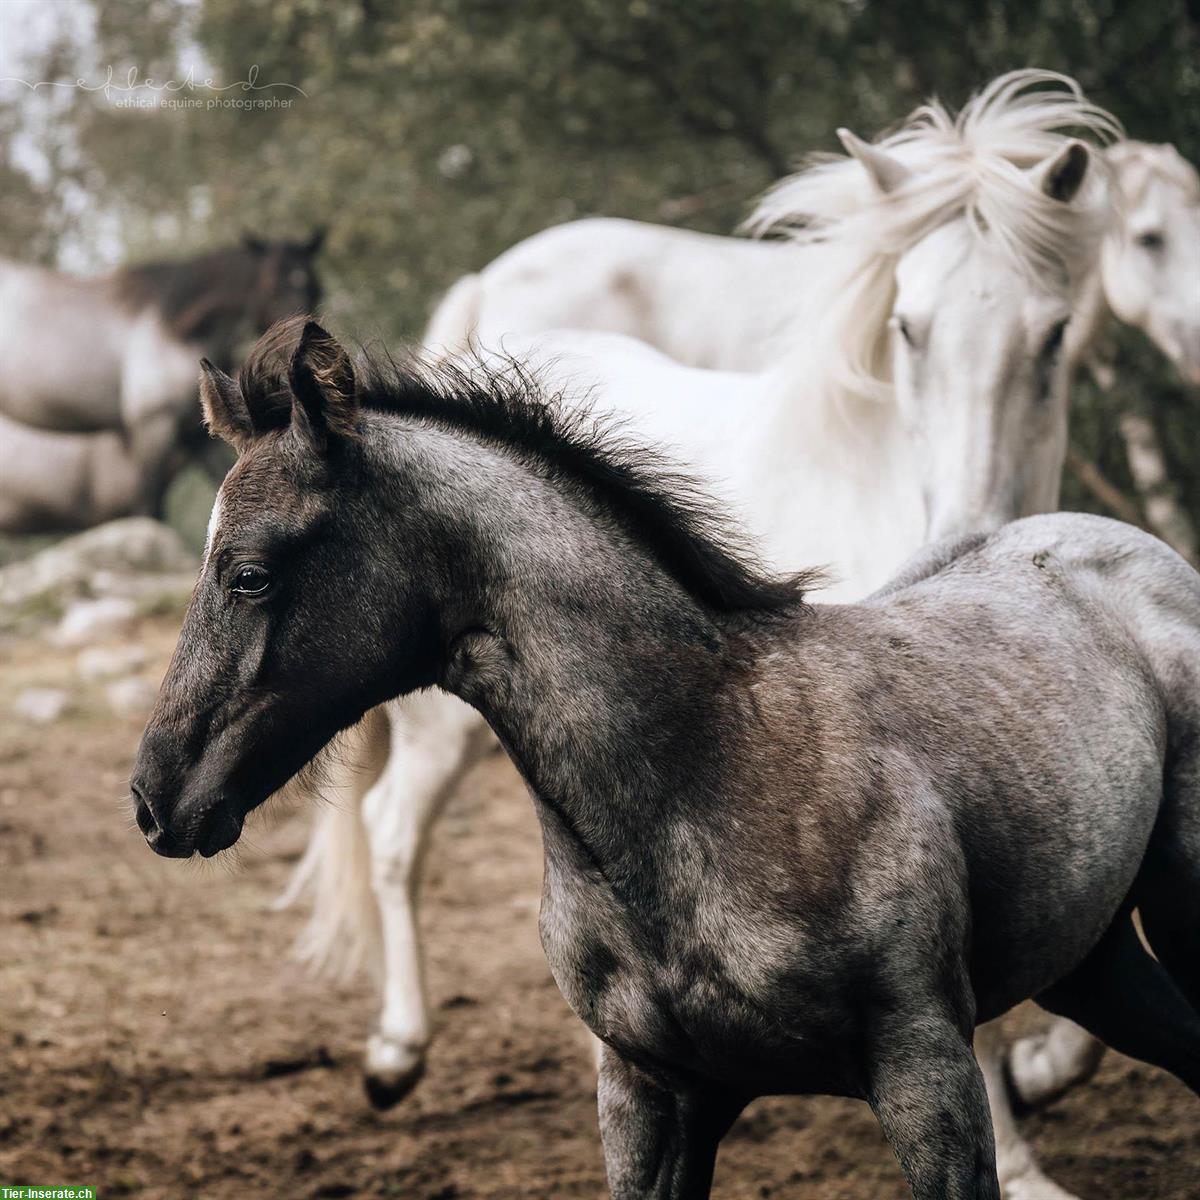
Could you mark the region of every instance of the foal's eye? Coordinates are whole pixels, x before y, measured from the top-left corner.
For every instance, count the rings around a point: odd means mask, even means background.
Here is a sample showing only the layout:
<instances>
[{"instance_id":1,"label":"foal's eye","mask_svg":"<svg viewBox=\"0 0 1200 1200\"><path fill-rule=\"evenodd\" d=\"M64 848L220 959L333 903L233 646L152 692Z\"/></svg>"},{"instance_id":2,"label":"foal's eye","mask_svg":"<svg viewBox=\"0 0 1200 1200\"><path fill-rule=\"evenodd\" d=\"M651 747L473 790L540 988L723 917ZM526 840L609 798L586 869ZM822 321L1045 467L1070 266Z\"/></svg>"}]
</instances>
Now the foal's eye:
<instances>
[{"instance_id":1,"label":"foal's eye","mask_svg":"<svg viewBox=\"0 0 1200 1200\"><path fill-rule=\"evenodd\" d=\"M1135 240L1137 245L1144 249L1152 251L1157 251L1162 249L1165 243L1164 235L1158 231L1153 230L1146 231L1136 236Z\"/></svg>"},{"instance_id":2,"label":"foal's eye","mask_svg":"<svg viewBox=\"0 0 1200 1200\"><path fill-rule=\"evenodd\" d=\"M1057 356L1062 347L1068 322L1066 319L1058 323L1053 327L1042 346L1041 355L1044 359L1048 360Z\"/></svg>"},{"instance_id":3,"label":"foal's eye","mask_svg":"<svg viewBox=\"0 0 1200 1200\"><path fill-rule=\"evenodd\" d=\"M914 346L914 338L912 329L908 321L904 317L896 316L892 319L894 327L899 333L904 340L910 347Z\"/></svg>"},{"instance_id":4,"label":"foal's eye","mask_svg":"<svg viewBox=\"0 0 1200 1200\"><path fill-rule=\"evenodd\" d=\"M238 568L233 577L230 584L230 589L234 594L250 597L258 597L264 595L270 587L272 582L270 573L266 567L260 564L247 564Z\"/></svg>"}]
</instances>

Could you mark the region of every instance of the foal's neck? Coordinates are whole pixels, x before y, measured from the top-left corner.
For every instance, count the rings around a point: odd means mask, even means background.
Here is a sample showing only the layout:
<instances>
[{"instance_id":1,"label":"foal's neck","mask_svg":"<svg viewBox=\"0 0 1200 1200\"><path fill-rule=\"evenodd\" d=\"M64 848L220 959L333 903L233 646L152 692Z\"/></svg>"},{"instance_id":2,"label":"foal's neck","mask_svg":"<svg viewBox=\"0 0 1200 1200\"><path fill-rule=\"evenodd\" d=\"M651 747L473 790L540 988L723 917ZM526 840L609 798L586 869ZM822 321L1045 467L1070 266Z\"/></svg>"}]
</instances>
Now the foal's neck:
<instances>
[{"instance_id":1,"label":"foal's neck","mask_svg":"<svg viewBox=\"0 0 1200 1200\"><path fill-rule=\"evenodd\" d=\"M439 590L433 597L446 647L439 683L479 710L500 737L533 792L548 837L565 837L583 857L617 874L631 870L629 824L645 828L698 798L720 752L724 723L717 718L738 637L681 586L592 496L547 477L510 453L442 430L408 431L403 477L421 477L422 504L438 530L449 529L439 560L429 568Z\"/></svg>"}]
</instances>

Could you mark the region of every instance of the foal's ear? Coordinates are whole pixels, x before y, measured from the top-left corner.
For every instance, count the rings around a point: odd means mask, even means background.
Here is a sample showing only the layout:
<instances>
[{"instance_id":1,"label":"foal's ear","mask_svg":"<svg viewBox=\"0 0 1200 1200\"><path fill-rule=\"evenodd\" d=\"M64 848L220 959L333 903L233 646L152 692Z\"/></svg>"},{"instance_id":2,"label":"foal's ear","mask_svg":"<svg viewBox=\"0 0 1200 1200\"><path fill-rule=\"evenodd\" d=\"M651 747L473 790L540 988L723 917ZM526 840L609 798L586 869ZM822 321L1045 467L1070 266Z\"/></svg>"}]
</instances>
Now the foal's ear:
<instances>
[{"instance_id":1,"label":"foal's ear","mask_svg":"<svg viewBox=\"0 0 1200 1200\"><path fill-rule=\"evenodd\" d=\"M1053 157L1033 168L1032 173L1034 180L1046 196L1061 202L1070 203L1078 193L1085 179L1091 160L1090 152L1086 143L1073 138Z\"/></svg>"},{"instance_id":2,"label":"foal's ear","mask_svg":"<svg viewBox=\"0 0 1200 1200\"><path fill-rule=\"evenodd\" d=\"M203 357L200 361L201 373L199 382L200 398L205 422L210 432L226 441L240 454L253 439L255 433L249 410L237 381L212 364L209 360Z\"/></svg>"},{"instance_id":3,"label":"foal's ear","mask_svg":"<svg viewBox=\"0 0 1200 1200\"><path fill-rule=\"evenodd\" d=\"M878 147L864 141L847 128L838 128L837 135L847 153L862 165L879 193L886 194L896 190L912 177L912 171L899 159Z\"/></svg>"},{"instance_id":4,"label":"foal's ear","mask_svg":"<svg viewBox=\"0 0 1200 1200\"><path fill-rule=\"evenodd\" d=\"M341 345L315 321L309 320L305 324L289 365L288 374L292 397L292 427L322 451L339 438L356 438L358 409L354 371L349 357Z\"/></svg>"}]
</instances>

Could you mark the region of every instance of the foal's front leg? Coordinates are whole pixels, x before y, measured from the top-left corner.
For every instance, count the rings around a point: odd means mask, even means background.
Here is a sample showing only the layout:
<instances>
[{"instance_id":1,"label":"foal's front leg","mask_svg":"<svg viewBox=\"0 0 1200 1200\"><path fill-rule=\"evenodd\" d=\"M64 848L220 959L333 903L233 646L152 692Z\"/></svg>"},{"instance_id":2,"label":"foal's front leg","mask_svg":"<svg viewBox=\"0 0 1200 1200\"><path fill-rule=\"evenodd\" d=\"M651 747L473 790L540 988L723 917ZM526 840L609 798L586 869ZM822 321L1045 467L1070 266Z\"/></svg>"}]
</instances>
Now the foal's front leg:
<instances>
[{"instance_id":1,"label":"foal's front leg","mask_svg":"<svg viewBox=\"0 0 1200 1200\"><path fill-rule=\"evenodd\" d=\"M705 1200L709 1198L718 1144L744 1106L745 1100L711 1089L669 1090L660 1086L605 1046L601 1053L598 1093L599 1116L610 1194L613 1200Z\"/></svg>"},{"instance_id":2,"label":"foal's front leg","mask_svg":"<svg viewBox=\"0 0 1200 1200\"><path fill-rule=\"evenodd\" d=\"M906 1175L915 1200L1000 1200L993 1132L983 1075L972 1051L971 1038L955 1021L934 1008L890 1014L876 1023L871 1040L871 1060L868 1065L870 1103Z\"/></svg>"}]
</instances>

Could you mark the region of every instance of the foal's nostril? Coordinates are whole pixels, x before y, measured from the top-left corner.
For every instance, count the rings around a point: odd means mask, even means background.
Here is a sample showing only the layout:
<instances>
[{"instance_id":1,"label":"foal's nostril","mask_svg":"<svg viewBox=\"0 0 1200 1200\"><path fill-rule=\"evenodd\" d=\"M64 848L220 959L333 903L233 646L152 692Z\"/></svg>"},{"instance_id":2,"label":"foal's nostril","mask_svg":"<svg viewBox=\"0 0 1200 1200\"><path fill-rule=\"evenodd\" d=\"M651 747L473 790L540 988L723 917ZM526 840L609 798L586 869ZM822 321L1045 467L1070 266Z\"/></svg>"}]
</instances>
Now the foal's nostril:
<instances>
[{"instance_id":1,"label":"foal's nostril","mask_svg":"<svg viewBox=\"0 0 1200 1200\"><path fill-rule=\"evenodd\" d=\"M130 791L135 803L135 817L140 830L148 839L153 832L161 832L162 828L158 819L140 786L135 781L130 782Z\"/></svg>"},{"instance_id":2,"label":"foal's nostril","mask_svg":"<svg viewBox=\"0 0 1200 1200\"><path fill-rule=\"evenodd\" d=\"M143 802L138 802L135 811L135 816L138 827L145 837L149 837L153 833L161 832L148 807Z\"/></svg>"}]
</instances>

